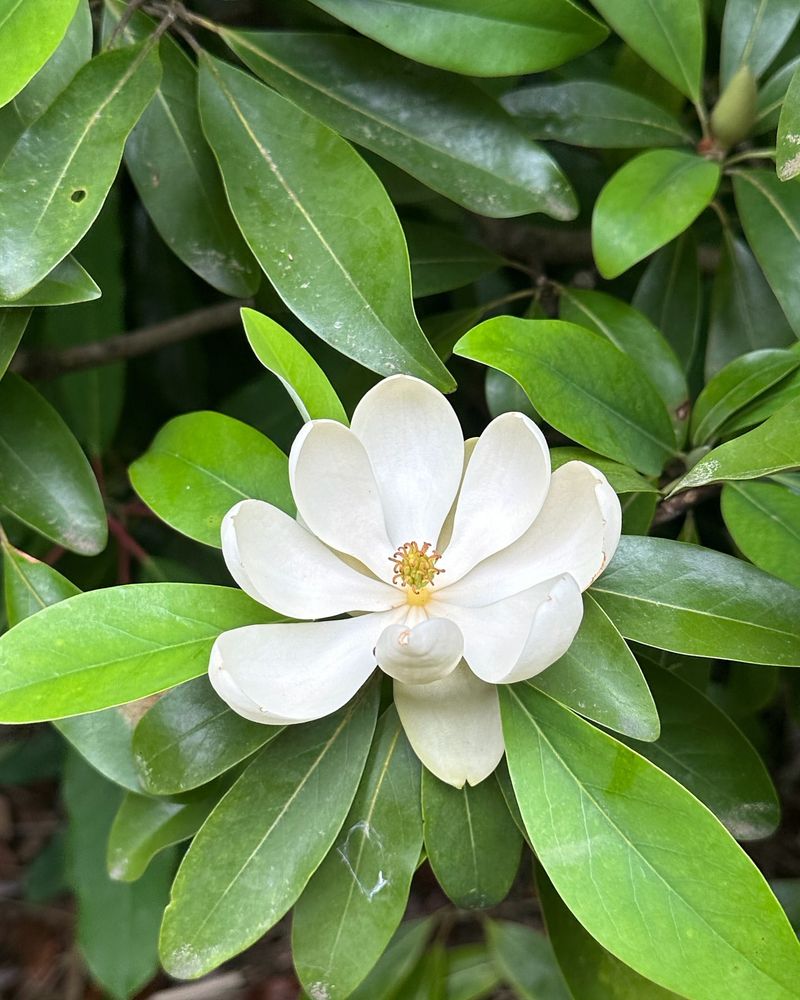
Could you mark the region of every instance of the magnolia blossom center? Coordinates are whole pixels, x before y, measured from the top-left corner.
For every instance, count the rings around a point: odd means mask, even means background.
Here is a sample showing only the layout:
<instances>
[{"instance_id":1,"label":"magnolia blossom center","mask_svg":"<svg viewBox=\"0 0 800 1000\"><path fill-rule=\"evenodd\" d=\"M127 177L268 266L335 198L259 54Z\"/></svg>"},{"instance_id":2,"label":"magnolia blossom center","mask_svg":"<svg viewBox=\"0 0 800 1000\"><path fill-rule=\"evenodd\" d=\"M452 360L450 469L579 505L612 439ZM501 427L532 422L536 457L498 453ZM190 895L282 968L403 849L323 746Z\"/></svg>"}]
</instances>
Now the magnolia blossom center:
<instances>
[{"instance_id":1,"label":"magnolia blossom center","mask_svg":"<svg viewBox=\"0 0 800 1000\"><path fill-rule=\"evenodd\" d=\"M413 604L425 604L431 595L427 588L434 585L436 575L444 571L435 566L442 554L432 549L429 542L423 543L421 547L414 540L401 545L390 559L394 566L393 583L408 589L408 603Z\"/></svg>"}]
</instances>

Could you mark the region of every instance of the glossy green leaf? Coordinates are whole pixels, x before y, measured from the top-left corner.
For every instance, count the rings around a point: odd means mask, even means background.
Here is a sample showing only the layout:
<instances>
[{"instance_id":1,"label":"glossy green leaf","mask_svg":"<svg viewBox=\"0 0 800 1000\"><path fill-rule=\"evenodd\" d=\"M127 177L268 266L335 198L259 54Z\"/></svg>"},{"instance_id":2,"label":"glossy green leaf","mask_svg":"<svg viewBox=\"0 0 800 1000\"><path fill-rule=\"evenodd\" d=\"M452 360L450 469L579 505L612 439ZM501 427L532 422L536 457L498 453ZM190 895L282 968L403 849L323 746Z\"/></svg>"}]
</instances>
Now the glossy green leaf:
<instances>
[{"instance_id":1,"label":"glossy green leaf","mask_svg":"<svg viewBox=\"0 0 800 1000\"><path fill-rule=\"evenodd\" d=\"M405 922L399 927L381 958L366 979L350 994L350 1000L401 1000L408 1000L403 991L406 981L422 955L436 918L429 916Z\"/></svg>"},{"instance_id":2,"label":"glossy green leaf","mask_svg":"<svg viewBox=\"0 0 800 1000\"><path fill-rule=\"evenodd\" d=\"M552 320L526 320L509 317L496 317L477 326L458 342L454 353L497 368L516 379L542 417L567 436L588 448L647 473L657 474L674 450L674 435L666 409L651 384L642 377L638 365L600 335L570 323Z\"/></svg>"},{"instance_id":3,"label":"glossy green leaf","mask_svg":"<svg viewBox=\"0 0 800 1000\"><path fill-rule=\"evenodd\" d=\"M694 545L667 539L623 536L611 565L591 588L591 593L626 638L673 652L753 663L800 666L800 591L733 557Z\"/></svg>"},{"instance_id":4,"label":"glossy green leaf","mask_svg":"<svg viewBox=\"0 0 800 1000\"><path fill-rule=\"evenodd\" d=\"M31 316L31 310L13 309L0 309L0 380L3 377L15 354Z\"/></svg>"},{"instance_id":5,"label":"glossy green leaf","mask_svg":"<svg viewBox=\"0 0 800 1000\"><path fill-rule=\"evenodd\" d=\"M596 80L569 80L559 83L524 86L505 95L501 103L510 112L521 119L526 131L534 138L558 141L593 148L640 148L684 145L692 139L680 122L663 107L647 97L614 85Z\"/></svg>"},{"instance_id":6,"label":"glossy green leaf","mask_svg":"<svg viewBox=\"0 0 800 1000\"><path fill-rule=\"evenodd\" d=\"M200 109L203 128L219 162L230 205L247 241L280 296L303 323L338 350L383 375L401 371L427 379L441 389L450 390L455 384L425 338L413 312L407 251L398 218L380 182L352 148L336 134L245 72L205 56L200 68Z\"/></svg>"},{"instance_id":7,"label":"glossy green leaf","mask_svg":"<svg viewBox=\"0 0 800 1000\"><path fill-rule=\"evenodd\" d=\"M0 106L4 105L14 97L42 67L60 43L73 17L78 0L4 0L0 5Z\"/></svg>"},{"instance_id":8,"label":"glossy green leaf","mask_svg":"<svg viewBox=\"0 0 800 1000\"><path fill-rule=\"evenodd\" d=\"M419 62L474 76L506 76L540 71L559 65L600 44L608 33L606 27L571 0L541 0L533 7L524 0L502 0L491 9L479 0L411 0L405 3L393 0L312 0L315 4L340 20L391 49L402 53Z\"/></svg>"},{"instance_id":9,"label":"glossy green leaf","mask_svg":"<svg viewBox=\"0 0 800 1000\"><path fill-rule=\"evenodd\" d=\"M27 383L9 372L0 383L0 503L25 524L64 547L83 555L95 555L104 548L107 536L106 516L96 479L81 449L56 411Z\"/></svg>"},{"instance_id":10,"label":"glossy green leaf","mask_svg":"<svg viewBox=\"0 0 800 1000\"><path fill-rule=\"evenodd\" d=\"M735 171L733 181L736 204L747 239L794 332L800 337L800 289L796 277L800 263L800 184L782 184L772 170Z\"/></svg>"},{"instance_id":11,"label":"glossy green leaf","mask_svg":"<svg viewBox=\"0 0 800 1000\"><path fill-rule=\"evenodd\" d=\"M9 629L24 619L50 605L79 593L79 589L55 569L12 546L4 536L0 536L3 558L3 578L6 614Z\"/></svg>"},{"instance_id":12,"label":"glossy green leaf","mask_svg":"<svg viewBox=\"0 0 800 1000\"><path fill-rule=\"evenodd\" d=\"M756 77L760 76L777 55L792 32L800 14L800 7L792 0L728 0L725 7L720 54L720 74L723 87L741 66L747 65Z\"/></svg>"},{"instance_id":13,"label":"glossy green leaf","mask_svg":"<svg viewBox=\"0 0 800 1000\"><path fill-rule=\"evenodd\" d=\"M523 1000L568 1000L571 996L558 966L550 943L543 935L524 925L507 921L489 920L485 925L488 947L501 976L512 987L516 996Z\"/></svg>"},{"instance_id":14,"label":"glossy green leaf","mask_svg":"<svg viewBox=\"0 0 800 1000\"><path fill-rule=\"evenodd\" d=\"M348 426L347 416L339 398L321 367L302 345L287 331L271 318L252 309L244 308L241 315L248 342L259 361L280 380L292 399L304 422L316 419L334 419Z\"/></svg>"},{"instance_id":15,"label":"glossy green leaf","mask_svg":"<svg viewBox=\"0 0 800 1000\"><path fill-rule=\"evenodd\" d=\"M569 184L552 158L526 136L496 102L473 83L404 59L363 38L326 33L246 32L225 31L224 36L231 48L256 74L310 114L349 139L385 158L428 186L473 211L492 217L506 217L540 211L559 219L573 218L578 208Z\"/></svg>"},{"instance_id":16,"label":"glossy green leaf","mask_svg":"<svg viewBox=\"0 0 800 1000\"><path fill-rule=\"evenodd\" d=\"M579 630L568 651L550 667L529 682L580 715L615 731L642 740L656 740L659 735L659 716L647 683L636 660L619 632L591 595L584 596L584 616Z\"/></svg>"},{"instance_id":17,"label":"glossy green leaf","mask_svg":"<svg viewBox=\"0 0 800 1000\"><path fill-rule=\"evenodd\" d=\"M484 387L487 408L492 418L508 412L522 412L539 424L540 419L527 396L518 383L512 378L499 370L491 368L486 371ZM471 323L467 329L475 324Z\"/></svg>"},{"instance_id":18,"label":"glossy green leaf","mask_svg":"<svg viewBox=\"0 0 800 1000\"><path fill-rule=\"evenodd\" d=\"M653 493L638 493L624 497L621 502L622 510L622 530L624 534L633 535L647 535L650 530L658 499Z\"/></svg>"},{"instance_id":19,"label":"glossy green leaf","mask_svg":"<svg viewBox=\"0 0 800 1000\"><path fill-rule=\"evenodd\" d=\"M476 243L447 228L416 222L406 222L404 227L409 249L414 297L421 297L457 289L502 266L503 262L497 255Z\"/></svg>"},{"instance_id":20,"label":"glossy green leaf","mask_svg":"<svg viewBox=\"0 0 800 1000\"><path fill-rule=\"evenodd\" d=\"M665 987L698 1000L716 1000L721 996L759 996L789 999L794 994L800 966L800 945L762 875L714 816L685 789L638 754L591 726L527 684L500 690L508 763L520 807L538 858L565 903L595 939L638 972Z\"/></svg>"},{"instance_id":21,"label":"glossy green leaf","mask_svg":"<svg viewBox=\"0 0 800 1000\"><path fill-rule=\"evenodd\" d=\"M721 437L729 437L762 423L775 414L782 408L800 397L800 370L795 370L753 402L731 417L720 430Z\"/></svg>"},{"instance_id":22,"label":"glossy green leaf","mask_svg":"<svg viewBox=\"0 0 800 1000\"><path fill-rule=\"evenodd\" d=\"M275 621L278 617L236 589L195 584L136 584L83 593L43 610L0 637L0 718L7 722L30 722L89 712L148 696L206 672L211 644L222 631L257 622Z\"/></svg>"},{"instance_id":23,"label":"glossy green leaf","mask_svg":"<svg viewBox=\"0 0 800 1000\"><path fill-rule=\"evenodd\" d=\"M570 461L581 461L593 466L604 474L615 491L619 494L642 492L659 492L658 487L651 481L642 476L629 467L601 456L582 448L574 447L558 447L550 450L551 464L553 470Z\"/></svg>"},{"instance_id":24,"label":"glossy green leaf","mask_svg":"<svg viewBox=\"0 0 800 1000\"><path fill-rule=\"evenodd\" d=\"M43 115L26 129L0 168L0 295L18 299L46 276L64 256L72 250L93 223L116 176L126 138L150 100L159 82L160 70L156 51L146 46L103 53L86 64ZM20 187L29 190L26 199L18 199Z\"/></svg>"},{"instance_id":25,"label":"glossy green leaf","mask_svg":"<svg viewBox=\"0 0 800 1000\"><path fill-rule=\"evenodd\" d=\"M37 284L22 296L13 300L0 297L0 306L14 307L26 310L36 306L58 306L92 301L100 297L101 291L96 282L73 256L69 255L61 261Z\"/></svg>"},{"instance_id":26,"label":"glossy green leaf","mask_svg":"<svg viewBox=\"0 0 800 1000\"><path fill-rule=\"evenodd\" d=\"M444 783L424 769L422 784L422 800L425 846L430 864L442 889L458 907L484 909L499 904L508 894L518 870L522 846L522 838L507 808L498 784L489 778L474 786L465 784L460 790Z\"/></svg>"},{"instance_id":27,"label":"glossy green leaf","mask_svg":"<svg viewBox=\"0 0 800 1000\"><path fill-rule=\"evenodd\" d=\"M173 795L199 787L224 773L254 753L281 732L281 727L267 726L247 720L230 710L203 675L168 692L153 705L142 718L135 730L133 746L137 767L145 790L156 795Z\"/></svg>"},{"instance_id":28,"label":"glossy green leaf","mask_svg":"<svg viewBox=\"0 0 800 1000\"><path fill-rule=\"evenodd\" d=\"M288 480L288 463L285 455L266 437L247 425L216 412L202 411L176 417L161 428L147 452L130 466L129 473L134 488L142 499L165 521L178 531L209 545L220 546L220 522L229 509L241 500L251 498L265 500L288 512L295 511Z\"/></svg>"},{"instance_id":29,"label":"glossy green leaf","mask_svg":"<svg viewBox=\"0 0 800 1000\"><path fill-rule=\"evenodd\" d=\"M141 710L140 706L135 703L60 719L53 724L79 754L96 770L115 784L133 792L140 792L142 787L135 767L132 742L137 715Z\"/></svg>"},{"instance_id":30,"label":"glossy green leaf","mask_svg":"<svg viewBox=\"0 0 800 1000\"><path fill-rule=\"evenodd\" d=\"M614 278L685 231L710 203L719 184L720 169L718 164L691 153L675 150L649 150L630 160L616 172L603 188L595 204L592 220L592 241L594 256L600 273L607 278Z\"/></svg>"},{"instance_id":31,"label":"glossy green leaf","mask_svg":"<svg viewBox=\"0 0 800 1000\"><path fill-rule=\"evenodd\" d=\"M777 70L771 76L759 90L757 101L756 119L753 129L753 135L760 135L773 130L777 127L781 108L789 85L797 68L800 64L800 54L791 59Z\"/></svg>"},{"instance_id":32,"label":"glossy green leaf","mask_svg":"<svg viewBox=\"0 0 800 1000\"><path fill-rule=\"evenodd\" d=\"M779 118L777 137L777 155L776 159L777 175L781 181L788 181L800 174L800 70L796 70L786 93ZM795 18L800 15L800 9L795 9Z\"/></svg>"},{"instance_id":33,"label":"glossy green leaf","mask_svg":"<svg viewBox=\"0 0 800 1000\"><path fill-rule=\"evenodd\" d=\"M381 717L355 799L332 848L304 890L294 909L292 931L292 955L298 975L310 995L324 995L330 1000L348 997L383 954L406 909L412 876L416 868L422 845L422 819L420 811L420 765L405 736L393 706Z\"/></svg>"},{"instance_id":34,"label":"glossy green leaf","mask_svg":"<svg viewBox=\"0 0 800 1000\"><path fill-rule=\"evenodd\" d=\"M339 712L313 723L289 727L254 759L210 816L194 840L178 871L161 931L160 951L165 970L180 978L196 978L253 943L290 908L334 842L348 812L363 771L375 725L378 699L377 685L371 685L360 697Z\"/></svg>"},{"instance_id":35,"label":"glossy green leaf","mask_svg":"<svg viewBox=\"0 0 800 1000\"><path fill-rule=\"evenodd\" d=\"M795 585L800 588L800 495L779 484L762 482L738 482L726 484L722 491L721 507L725 524L739 550L758 567Z\"/></svg>"}]
</instances>

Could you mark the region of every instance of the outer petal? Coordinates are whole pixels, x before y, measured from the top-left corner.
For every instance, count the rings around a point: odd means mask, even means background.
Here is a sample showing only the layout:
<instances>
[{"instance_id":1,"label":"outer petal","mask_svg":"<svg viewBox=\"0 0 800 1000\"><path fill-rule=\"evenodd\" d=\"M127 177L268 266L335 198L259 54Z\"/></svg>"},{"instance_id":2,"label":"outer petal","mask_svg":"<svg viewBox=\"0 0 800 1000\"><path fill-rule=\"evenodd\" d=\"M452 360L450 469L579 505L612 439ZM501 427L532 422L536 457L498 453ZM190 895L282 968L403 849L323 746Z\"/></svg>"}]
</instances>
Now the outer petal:
<instances>
[{"instance_id":1,"label":"outer petal","mask_svg":"<svg viewBox=\"0 0 800 1000\"><path fill-rule=\"evenodd\" d=\"M446 619L436 618L425 620L411 629L408 625L393 624L386 627L379 638L376 648L376 658L381 669L393 678L406 684L429 684L446 676L454 670L462 658L464 647L464 639L457 625Z\"/></svg>"},{"instance_id":2,"label":"outer petal","mask_svg":"<svg viewBox=\"0 0 800 1000\"><path fill-rule=\"evenodd\" d=\"M222 524L222 547L226 565L239 586L254 599L289 617L307 619L328 617L350 611L384 611L401 602L403 597L391 586L360 573L340 559L317 538L283 511L263 501L245 500L236 505L226 514Z\"/></svg>"},{"instance_id":3,"label":"outer petal","mask_svg":"<svg viewBox=\"0 0 800 1000\"><path fill-rule=\"evenodd\" d=\"M550 476L549 450L540 429L528 417L519 413L505 413L491 422L478 440L465 471L456 509L452 535L440 565L447 574L446 585L460 578L479 562L511 544L524 533L540 510L547 494Z\"/></svg>"},{"instance_id":4,"label":"outer petal","mask_svg":"<svg viewBox=\"0 0 800 1000\"><path fill-rule=\"evenodd\" d=\"M275 724L299 723L323 717L343 706L363 684L376 667L373 649L380 634L392 618L393 612L327 622L250 625L222 633L212 648L208 677L219 695L235 712L253 721Z\"/></svg>"},{"instance_id":5,"label":"outer petal","mask_svg":"<svg viewBox=\"0 0 800 1000\"><path fill-rule=\"evenodd\" d=\"M375 475L382 503L387 531L394 547L409 541L437 543L443 523L456 495L462 472L464 444L459 422L451 405L441 393L425 382L407 375L396 375L380 382L365 395L356 407L351 424L352 431L364 445Z\"/></svg>"},{"instance_id":6,"label":"outer petal","mask_svg":"<svg viewBox=\"0 0 800 1000\"><path fill-rule=\"evenodd\" d=\"M445 678L427 685L407 685L395 680L394 687L395 703L406 734L415 752L424 765L441 780L460 789L466 782L472 785L478 784L493 772L503 755L504 747L497 689L477 678L463 662Z\"/></svg>"},{"instance_id":7,"label":"outer petal","mask_svg":"<svg viewBox=\"0 0 800 1000\"><path fill-rule=\"evenodd\" d=\"M478 606L510 596L566 572L575 578L583 591L601 574L613 555L619 541L621 526L621 510L618 498L602 473L583 462L569 462L553 473L550 489L540 514L521 538L506 549L485 560L451 588L449 579L443 576L438 592L447 602L468 606Z\"/></svg>"},{"instance_id":8,"label":"outer petal","mask_svg":"<svg viewBox=\"0 0 800 1000\"><path fill-rule=\"evenodd\" d=\"M289 478L298 513L311 532L332 548L357 558L380 578L390 583L393 571L391 557L396 548L387 535L379 492L367 453L359 440L348 428L334 420L317 420L306 423L293 442L289 458Z\"/></svg>"}]
</instances>

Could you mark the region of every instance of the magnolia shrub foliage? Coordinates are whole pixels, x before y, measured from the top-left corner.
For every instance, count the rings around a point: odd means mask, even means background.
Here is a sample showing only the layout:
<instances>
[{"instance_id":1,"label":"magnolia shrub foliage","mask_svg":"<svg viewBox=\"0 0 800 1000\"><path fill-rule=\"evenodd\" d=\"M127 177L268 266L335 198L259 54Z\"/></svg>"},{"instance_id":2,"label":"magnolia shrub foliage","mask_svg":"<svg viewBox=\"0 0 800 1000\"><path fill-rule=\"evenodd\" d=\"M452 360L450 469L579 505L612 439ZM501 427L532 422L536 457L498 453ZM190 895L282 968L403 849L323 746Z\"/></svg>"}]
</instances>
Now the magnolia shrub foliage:
<instances>
[{"instance_id":1,"label":"magnolia shrub foliage","mask_svg":"<svg viewBox=\"0 0 800 1000\"><path fill-rule=\"evenodd\" d=\"M266 5L167 0L0 0L0 497L6 630L0 639L1 781L63 775L67 879L77 899L79 944L102 989L125 1000L162 969L177 979L201 977L244 951L290 912L293 966L309 1000L490 997L501 987L524 999L796 997L800 975L795 792L800 606L800 6L775 0L540 0L288 0ZM428 905L433 876L450 905ZM738 844L773 837L752 856ZM41 870L57 871L58 844Z\"/></svg>"}]
</instances>

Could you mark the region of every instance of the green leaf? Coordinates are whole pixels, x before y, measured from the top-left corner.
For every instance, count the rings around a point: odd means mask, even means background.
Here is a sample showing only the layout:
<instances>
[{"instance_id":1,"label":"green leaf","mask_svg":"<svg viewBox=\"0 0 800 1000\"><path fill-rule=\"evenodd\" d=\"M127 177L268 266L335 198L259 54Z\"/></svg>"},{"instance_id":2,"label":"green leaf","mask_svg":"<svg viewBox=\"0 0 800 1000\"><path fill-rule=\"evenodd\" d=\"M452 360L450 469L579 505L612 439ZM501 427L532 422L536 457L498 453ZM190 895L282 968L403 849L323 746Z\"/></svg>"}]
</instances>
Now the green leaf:
<instances>
[{"instance_id":1,"label":"green leaf","mask_svg":"<svg viewBox=\"0 0 800 1000\"><path fill-rule=\"evenodd\" d=\"M593 466L605 475L613 489L619 494L642 492L649 492L658 493L659 489L654 483L639 474L629 467L608 459L582 448L574 447L558 447L550 450L551 462L553 471L570 461L581 461Z\"/></svg>"},{"instance_id":2,"label":"green leaf","mask_svg":"<svg viewBox=\"0 0 800 1000\"><path fill-rule=\"evenodd\" d=\"M381 958L366 979L351 994L349 1000L400 1000L400 995L409 976L421 957L435 920L433 916L406 921L398 929ZM408 1000L407 995L402 992L402 1000Z\"/></svg>"},{"instance_id":3,"label":"green leaf","mask_svg":"<svg viewBox=\"0 0 800 1000\"><path fill-rule=\"evenodd\" d=\"M739 550L758 567L795 585L800 588L800 495L781 485L763 482L727 483L722 491L721 506L725 524Z\"/></svg>"},{"instance_id":4,"label":"green leaf","mask_svg":"<svg viewBox=\"0 0 800 1000\"><path fill-rule=\"evenodd\" d=\"M784 350L766 349L753 351L741 355L728 363L714 375L699 395L692 412L691 439L696 446L708 443L716 437L720 429L732 416L800 366L800 354Z\"/></svg>"},{"instance_id":5,"label":"green leaf","mask_svg":"<svg viewBox=\"0 0 800 1000\"><path fill-rule=\"evenodd\" d=\"M762 424L752 430L717 447L700 459L678 482L673 489L672 493L712 482L728 480L752 479L800 466L800 439L797 432L800 415L800 399L796 399L779 409Z\"/></svg>"},{"instance_id":6,"label":"green leaf","mask_svg":"<svg viewBox=\"0 0 800 1000\"><path fill-rule=\"evenodd\" d=\"M267 501L290 513L295 512L288 479L288 462L285 455L267 438L246 424L212 411L202 411L175 417L160 429L147 452L130 466L129 475L134 488L145 503L173 528L201 542L219 547L221 521L230 508L243 499L253 498Z\"/></svg>"},{"instance_id":7,"label":"green leaf","mask_svg":"<svg viewBox=\"0 0 800 1000\"><path fill-rule=\"evenodd\" d=\"M12 300L0 296L0 306L15 307L25 309L36 306L59 306L91 301L99 298L101 294L100 288L94 280L74 257L68 255L53 268L54 269L25 294Z\"/></svg>"},{"instance_id":8,"label":"green leaf","mask_svg":"<svg viewBox=\"0 0 800 1000\"><path fill-rule=\"evenodd\" d=\"M560 294L560 319L580 325L602 334L621 350L630 356L654 385L665 404L673 424L678 446L683 442L689 402L689 391L681 365L671 346L646 316L627 303L603 292L566 288L562 288Z\"/></svg>"},{"instance_id":9,"label":"green leaf","mask_svg":"<svg viewBox=\"0 0 800 1000\"><path fill-rule=\"evenodd\" d=\"M97 771L114 783L132 792L140 792L142 788L135 766L132 744L137 713L141 711L140 706L134 704L110 708L100 711L60 719L53 724L79 754Z\"/></svg>"},{"instance_id":10,"label":"green leaf","mask_svg":"<svg viewBox=\"0 0 800 1000\"><path fill-rule=\"evenodd\" d=\"M727 421L720 430L720 436L729 437L762 423L782 408L800 397L800 370L796 370L783 379L772 388Z\"/></svg>"},{"instance_id":11,"label":"green leaf","mask_svg":"<svg viewBox=\"0 0 800 1000\"><path fill-rule=\"evenodd\" d=\"M104 548L107 538L106 516L96 479L81 449L56 411L27 383L9 372L0 383L0 503L21 521L51 540L79 554L94 555Z\"/></svg>"},{"instance_id":12,"label":"green leaf","mask_svg":"<svg viewBox=\"0 0 800 1000\"><path fill-rule=\"evenodd\" d=\"M781 181L788 181L800 174L800 70L796 70L786 93L779 118L777 137L777 175ZM795 20L800 14L800 10L795 10L794 14Z\"/></svg>"},{"instance_id":13,"label":"green leaf","mask_svg":"<svg viewBox=\"0 0 800 1000\"><path fill-rule=\"evenodd\" d=\"M0 222L3 226L0 259L0 295L18 299L45 277L65 255L71 251L93 223L116 176L126 138L150 100L158 84L160 70L156 51L144 46L103 53L86 64L43 115L35 120L25 131L0 167ZM28 192L24 200L17 197L21 188Z\"/></svg>"},{"instance_id":14,"label":"green leaf","mask_svg":"<svg viewBox=\"0 0 800 1000\"><path fill-rule=\"evenodd\" d=\"M622 501L622 530L624 534L635 535L648 535L651 526L658 498L651 492L635 494L625 497Z\"/></svg>"},{"instance_id":15,"label":"green leaf","mask_svg":"<svg viewBox=\"0 0 800 1000\"><path fill-rule=\"evenodd\" d=\"M51 604L79 593L79 589L52 567L17 549L9 543L5 536L0 535L3 558L3 578L6 613L9 628Z\"/></svg>"},{"instance_id":16,"label":"green leaf","mask_svg":"<svg viewBox=\"0 0 800 1000\"><path fill-rule=\"evenodd\" d=\"M508 810L497 782L487 778L475 786L465 785L460 790L441 781L424 769L422 784L422 801L425 847L431 867L442 889L458 907L484 909L498 904L506 897L516 876L521 856L522 838Z\"/></svg>"},{"instance_id":17,"label":"green leaf","mask_svg":"<svg viewBox=\"0 0 800 1000\"><path fill-rule=\"evenodd\" d=\"M705 40L704 33L704 12L701 0L646 0L632 8L627 0L593 0L594 5L609 24L641 58L694 102L700 101Z\"/></svg>"},{"instance_id":18,"label":"green leaf","mask_svg":"<svg viewBox=\"0 0 800 1000\"><path fill-rule=\"evenodd\" d=\"M791 59L777 70L773 74L759 90L757 101L757 112L753 130L753 135L760 135L775 129L778 125L780 112L788 87L797 68L800 64L800 54Z\"/></svg>"},{"instance_id":19,"label":"green leaf","mask_svg":"<svg viewBox=\"0 0 800 1000\"><path fill-rule=\"evenodd\" d=\"M46 62L60 43L75 12L77 0L26 0L22 3L15 0L4 0L0 7L0 106L7 104L28 82Z\"/></svg>"},{"instance_id":20,"label":"green leaf","mask_svg":"<svg viewBox=\"0 0 800 1000\"><path fill-rule=\"evenodd\" d=\"M697 546L667 539L623 536L611 565L591 588L591 593L625 637L655 647L680 653L753 663L800 666L800 591L733 557Z\"/></svg>"},{"instance_id":21,"label":"green leaf","mask_svg":"<svg viewBox=\"0 0 800 1000\"><path fill-rule=\"evenodd\" d=\"M782 184L771 170L734 171L733 182L736 204L747 239L794 332L800 337L800 287L795 279L800 265L800 184Z\"/></svg>"},{"instance_id":22,"label":"green leaf","mask_svg":"<svg viewBox=\"0 0 800 1000\"><path fill-rule=\"evenodd\" d=\"M430 944L406 982L396 994L397 1000L443 1000L447 1000L446 995L447 983L446 979L448 958L446 950L442 941L434 939Z\"/></svg>"},{"instance_id":23,"label":"green leaf","mask_svg":"<svg viewBox=\"0 0 800 1000\"><path fill-rule=\"evenodd\" d=\"M713 815L679 784L631 750L526 684L500 690L507 757L517 798L537 856L567 906L599 943L642 974L667 988L699 1000L716 1000L721 996L793 997L800 968L800 945L762 875Z\"/></svg>"},{"instance_id":24,"label":"green leaf","mask_svg":"<svg viewBox=\"0 0 800 1000\"><path fill-rule=\"evenodd\" d=\"M230 205L247 241L281 298L303 323L338 350L383 375L401 371L427 379L441 389L451 390L455 384L423 335L412 307L408 256L399 220L379 180L346 141L249 75L225 63L204 56L200 71L200 109L203 128L219 162Z\"/></svg>"},{"instance_id":25,"label":"green leaf","mask_svg":"<svg viewBox=\"0 0 800 1000\"><path fill-rule=\"evenodd\" d=\"M497 317L480 324L464 336L455 347L455 353L497 368L517 380L543 418L567 436L590 449L650 474L657 475L674 450L674 435L666 409L650 383L642 377L638 365L600 335L570 323L553 320L526 320L509 317Z\"/></svg>"},{"instance_id":26,"label":"green leaf","mask_svg":"<svg viewBox=\"0 0 800 1000\"><path fill-rule=\"evenodd\" d=\"M720 56L721 84L723 88L741 66L747 65L757 78L771 63L791 34L800 14L800 9L794 0L727 0L723 23Z\"/></svg>"},{"instance_id":27,"label":"green leaf","mask_svg":"<svg viewBox=\"0 0 800 1000\"><path fill-rule=\"evenodd\" d=\"M616 277L653 252L685 231L710 203L719 185L720 169L718 164L691 153L675 150L649 150L630 160L614 174L601 191L595 204L592 220L592 240L594 256L600 273L606 278Z\"/></svg>"},{"instance_id":28,"label":"green leaf","mask_svg":"<svg viewBox=\"0 0 800 1000\"><path fill-rule=\"evenodd\" d=\"M332 845L353 801L364 766L375 726L379 691L374 683L349 706L317 722L289 727L257 756L218 805L195 838L178 871L162 927L160 949L163 967L178 978L197 978L253 943L290 908Z\"/></svg>"},{"instance_id":29,"label":"green leaf","mask_svg":"<svg viewBox=\"0 0 800 1000\"><path fill-rule=\"evenodd\" d=\"M480 0L412 0L408 2L361 0L312 0L316 5L360 32L417 61L468 75L494 77L537 72L557 66L600 44L608 34L607 27L569 0L541 0L533 7L524 0L508 0L496 8L489 8Z\"/></svg>"},{"instance_id":30,"label":"green leaf","mask_svg":"<svg viewBox=\"0 0 800 1000\"><path fill-rule=\"evenodd\" d=\"M235 53L260 77L300 107L342 135L385 158L428 186L474 212L493 217L506 217L541 211L557 219L572 219L578 210L573 192L554 160L519 129L499 105L472 82L412 63L363 38L330 34L279 32L224 32L223 37Z\"/></svg>"},{"instance_id":31,"label":"green leaf","mask_svg":"<svg viewBox=\"0 0 800 1000\"><path fill-rule=\"evenodd\" d=\"M584 615L580 628L567 653L529 682L580 715L615 731L642 740L654 741L659 735L659 718L655 703L637 662L618 630L591 595L584 596Z\"/></svg>"},{"instance_id":32,"label":"green leaf","mask_svg":"<svg viewBox=\"0 0 800 1000\"><path fill-rule=\"evenodd\" d=\"M383 954L406 909L411 882L422 848L422 819L420 811L420 765L403 732L396 712L392 706L379 722L358 791L336 841L302 893L294 909L292 929L292 954L298 976L310 994L334 999L348 997Z\"/></svg>"},{"instance_id":33,"label":"green leaf","mask_svg":"<svg viewBox=\"0 0 800 1000\"><path fill-rule=\"evenodd\" d=\"M0 308L0 380L4 376L15 354L31 316L31 310L11 309Z\"/></svg>"},{"instance_id":34,"label":"green leaf","mask_svg":"<svg viewBox=\"0 0 800 1000\"><path fill-rule=\"evenodd\" d=\"M503 260L492 252L449 228L416 222L406 222L404 226L411 262L412 284L415 297L422 297L461 288L503 265Z\"/></svg>"},{"instance_id":35,"label":"green leaf","mask_svg":"<svg viewBox=\"0 0 800 1000\"><path fill-rule=\"evenodd\" d=\"M347 416L339 398L321 367L302 345L287 331L271 318L250 308L243 308L241 312L242 320L249 344L259 361L280 380L295 404L304 422L316 419L332 419L348 425Z\"/></svg>"},{"instance_id":36,"label":"green leaf","mask_svg":"<svg viewBox=\"0 0 800 1000\"><path fill-rule=\"evenodd\" d=\"M31 722L89 712L148 696L203 673L207 668L209 651L220 632L255 622L277 621L277 616L235 589L202 584L135 584L84 593L44 609L0 637L0 717L7 722Z\"/></svg>"},{"instance_id":37,"label":"green leaf","mask_svg":"<svg viewBox=\"0 0 800 1000\"><path fill-rule=\"evenodd\" d=\"M466 944L448 948L448 967L446 996L447 1000L485 1000L492 997L500 984L500 976L484 944Z\"/></svg>"},{"instance_id":38,"label":"green leaf","mask_svg":"<svg viewBox=\"0 0 800 1000\"><path fill-rule=\"evenodd\" d=\"M678 120L660 105L646 97L617 86L596 80L569 80L561 83L524 86L505 95L501 103L511 113L521 119L525 129L533 138L559 141L574 145L595 148L640 148L683 145L692 139Z\"/></svg>"},{"instance_id":39,"label":"green leaf","mask_svg":"<svg viewBox=\"0 0 800 1000\"><path fill-rule=\"evenodd\" d=\"M565 984L549 942L543 935L524 925L507 921L488 920L485 925L488 946L501 977L512 986L515 994L522 1000L569 1000L571 995Z\"/></svg>"}]
</instances>

